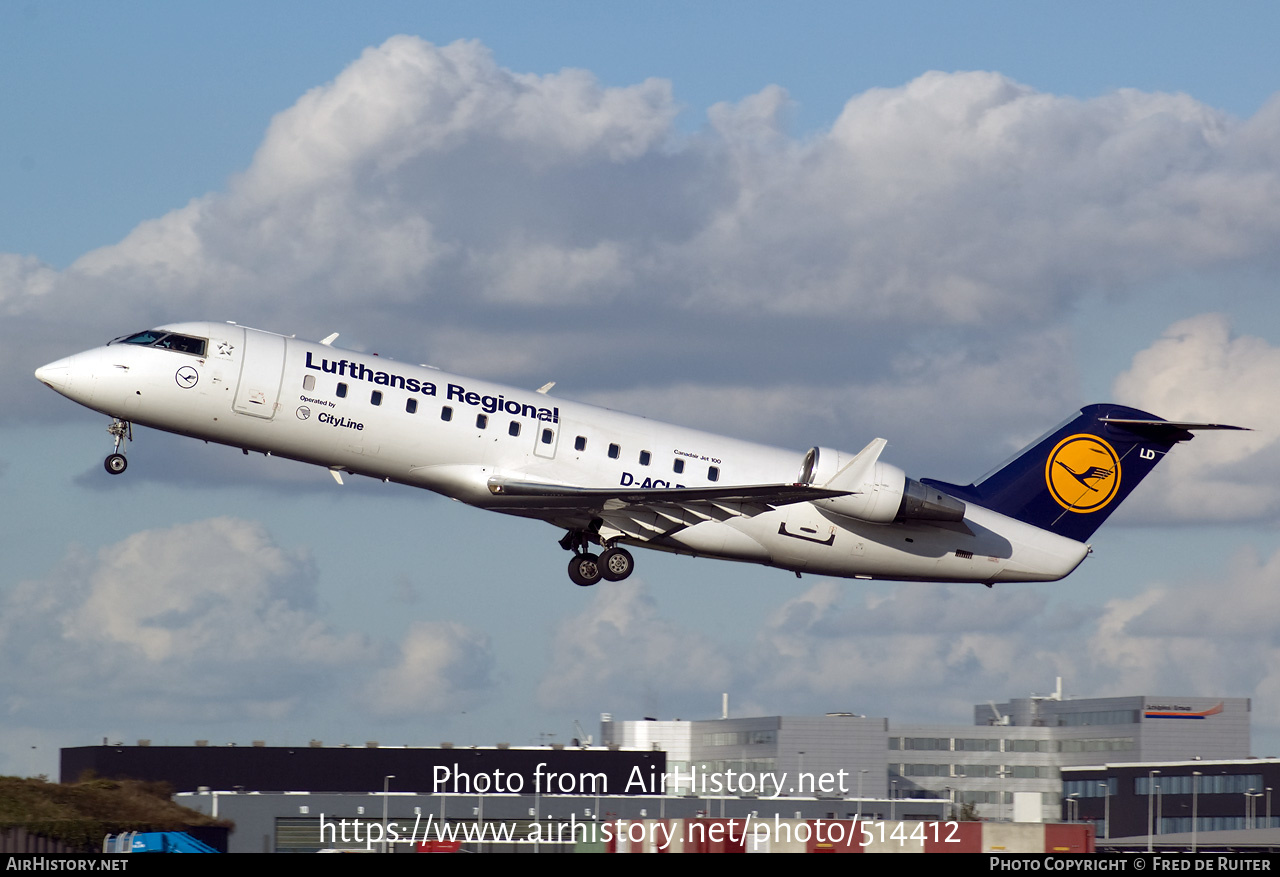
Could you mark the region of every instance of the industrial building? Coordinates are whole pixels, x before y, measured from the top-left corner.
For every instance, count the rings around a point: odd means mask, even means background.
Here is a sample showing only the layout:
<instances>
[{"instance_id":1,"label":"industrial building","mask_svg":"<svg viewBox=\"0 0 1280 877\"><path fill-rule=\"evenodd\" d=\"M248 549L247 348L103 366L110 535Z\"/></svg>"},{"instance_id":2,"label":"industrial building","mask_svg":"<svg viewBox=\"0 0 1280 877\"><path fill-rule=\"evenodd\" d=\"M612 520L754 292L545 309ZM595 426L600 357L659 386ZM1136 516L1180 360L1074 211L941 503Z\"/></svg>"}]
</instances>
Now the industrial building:
<instances>
[{"instance_id":1,"label":"industrial building","mask_svg":"<svg viewBox=\"0 0 1280 877\"><path fill-rule=\"evenodd\" d=\"M1191 698L1155 696L1066 699L1059 687L1054 694L974 706L974 725L897 724L888 719L835 713L819 717L768 717L690 721L602 721L603 742L636 748L662 749L668 756L668 773L689 778L733 771L758 777L789 795L813 791L813 783L826 774L841 780L844 797L888 800L890 813L905 819L894 801L942 798L960 808L969 805L983 819L1012 819L1015 800L1025 809L1018 818L1050 821L1060 819L1062 790L1060 770L1068 765L1094 765L1121 757L1126 762L1179 759L1241 759L1250 755L1250 700L1242 698ZM676 784L675 795L687 792L688 784ZM812 784L801 788L802 777Z\"/></svg>"},{"instance_id":2,"label":"industrial building","mask_svg":"<svg viewBox=\"0 0 1280 877\"><path fill-rule=\"evenodd\" d=\"M1062 819L1095 824L1099 839L1153 837L1155 846L1170 842L1190 846L1193 835L1280 828L1280 814L1273 810L1273 790L1280 789L1280 761L1266 759L1155 761L1121 763L1062 768ZM1272 842L1280 846L1280 834Z\"/></svg>"},{"instance_id":3,"label":"industrial building","mask_svg":"<svg viewBox=\"0 0 1280 877\"><path fill-rule=\"evenodd\" d=\"M1022 822L1055 822L1078 815L1107 835L1107 813L1141 798L1143 791L1120 792L1150 764L1243 765L1250 752L1249 699L1147 696L1068 699L1057 693L974 706L972 725L907 724L845 712L820 716L618 721L602 716L602 745L591 747L430 747L334 746L268 747L264 745L167 747L108 745L67 749L62 752L62 779L75 780L84 772L170 782L187 806L237 821L231 850L306 851L324 846L332 819L366 823L385 812L396 824L478 825L503 823L528 834L541 824L664 819L939 820L959 818ZM1168 774L1161 828L1180 831L1184 794L1181 772ZM1235 781L1268 798L1261 806L1268 817L1272 774L1254 770ZM1234 827L1225 808L1204 810L1205 826ZM1063 772L1071 772L1066 798L1073 812L1064 814ZM1229 790L1202 793L1246 799L1233 785ZM1113 837L1123 823L1110 824Z\"/></svg>"}]
</instances>

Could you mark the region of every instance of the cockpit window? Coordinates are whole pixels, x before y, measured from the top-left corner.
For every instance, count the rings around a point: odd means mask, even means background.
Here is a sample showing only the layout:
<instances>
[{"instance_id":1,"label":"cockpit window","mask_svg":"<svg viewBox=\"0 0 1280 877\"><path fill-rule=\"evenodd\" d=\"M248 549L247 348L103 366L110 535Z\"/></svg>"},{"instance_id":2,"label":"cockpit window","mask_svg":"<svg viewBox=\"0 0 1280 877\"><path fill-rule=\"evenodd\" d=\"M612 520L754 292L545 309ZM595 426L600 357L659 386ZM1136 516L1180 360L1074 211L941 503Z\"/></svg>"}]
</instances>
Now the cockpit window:
<instances>
[{"instance_id":1,"label":"cockpit window","mask_svg":"<svg viewBox=\"0 0 1280 877\"><path fill-rule=\"evenodd\" d=\"M173 333L167 333L157 330L147 330L134 334L116 339L109 343L133 344L173 350L198 356L205 356L207 348L207 339L199 338Z\"/></svg>"},{"instance_id":2,"label":"cockpit window","mask_svg":"<svg viewBox=\"0 0 1280 877\"><path fill-rule=\"evenodd\" d=\"M176 334L170 334L154 344L154 346L169 349L200 356L205 355L207 343L205 339Z\"/></svg>"},{"instance_id":3,"label":"cockpit window","mask_svg":"<svg viewBox=\"0 0 1280 877\"><path fill-rule=\"evenodd\" d=\"M145 345L150 345L163 338L166 333L160 332L153 330L149 330L116 339L111 343L119 343Z\"/></svg>"}]
</instances>

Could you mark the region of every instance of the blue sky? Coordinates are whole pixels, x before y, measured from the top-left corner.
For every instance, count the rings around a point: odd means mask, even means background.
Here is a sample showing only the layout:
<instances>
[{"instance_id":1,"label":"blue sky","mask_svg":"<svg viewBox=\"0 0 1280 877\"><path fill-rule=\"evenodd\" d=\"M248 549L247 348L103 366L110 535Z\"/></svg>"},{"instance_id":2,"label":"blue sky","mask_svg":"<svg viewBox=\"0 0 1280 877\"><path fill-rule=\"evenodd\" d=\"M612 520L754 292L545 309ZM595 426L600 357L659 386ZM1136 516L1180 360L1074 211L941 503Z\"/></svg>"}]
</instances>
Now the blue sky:
<instances>
[{"instance_id":1,"label":"blue sky","mask_svg":"<svg viewBox=\"0 0 1280 877\"><path fill-rule=\"evenodd\" d=\"M614 715L712 716L725 689L742 713L853 711L919 721L968 721L968 704L1051 689L1056 674L1075 695L1148 693L1253 696L1257 754L1280 751L1280 655L1269 622L1278 606L1276 415L1269 404L1280 366L1276 305L1280 108L1273 5L1011 4L342 4L26 4L0 8L0 334L5 565L0 646L8 662L0 771L54 772L57 747L111 740L527 743ZM814 443L855 450L880 434L908 473L966 482L1082 404L1110 397L1173 418L1227 419L1257 428L1249 437L1206 436L1179 450L1096 539L1094 556L1063 584L1001 588L799 581L778 571L643 553L633 580L585 591L568 584L555 530L382 484L334 485L325 472L146 432L134 444L127 476L105 476L106 420L51 394L29 377L36 365L153 323L208 317L313 337L531 387L557 379L557 393L803 450Z\"/></svg>"}]
</instances>

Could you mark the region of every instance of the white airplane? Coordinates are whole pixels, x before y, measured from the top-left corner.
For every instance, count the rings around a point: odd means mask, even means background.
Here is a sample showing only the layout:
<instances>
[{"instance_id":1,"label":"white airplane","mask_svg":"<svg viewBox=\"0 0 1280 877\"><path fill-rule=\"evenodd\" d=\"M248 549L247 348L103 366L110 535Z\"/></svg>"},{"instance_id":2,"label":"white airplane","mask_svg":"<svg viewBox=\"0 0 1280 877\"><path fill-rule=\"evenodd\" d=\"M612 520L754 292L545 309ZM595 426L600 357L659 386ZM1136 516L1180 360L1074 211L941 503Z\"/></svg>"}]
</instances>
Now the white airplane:
<instances>
[{"instance_id":1,"label":"white airplane","mask_svg":"<svg viewBox=\"0 0 1280 877\"><path fill-rule=\"evenodd\" d=\"M573 553L568 575L578 586L625 579L634 568L626 545L768 565L794 571L850 578L984 583L1058 580L1072 572L1091 551L1085 541L1175 443L1190 439L1192 429L1238 429L1218 424L1171 422L1119 405L1090 405L978 483L963 485L907 478L902 470L879 459L886 440L877 438L856 454L818 447L799 454L547 396L551 383L534 393L331 347L336 334L316 344L227 322L162 325L43 366L34 373L43 384L85 406L110 416L115 448L104 464L110 474L126 471L125 445L135 424L327 467L339 485L345 472L425 488L484 509L543 520L567 531L559 544Z\"/></svg>"}]
</instances>

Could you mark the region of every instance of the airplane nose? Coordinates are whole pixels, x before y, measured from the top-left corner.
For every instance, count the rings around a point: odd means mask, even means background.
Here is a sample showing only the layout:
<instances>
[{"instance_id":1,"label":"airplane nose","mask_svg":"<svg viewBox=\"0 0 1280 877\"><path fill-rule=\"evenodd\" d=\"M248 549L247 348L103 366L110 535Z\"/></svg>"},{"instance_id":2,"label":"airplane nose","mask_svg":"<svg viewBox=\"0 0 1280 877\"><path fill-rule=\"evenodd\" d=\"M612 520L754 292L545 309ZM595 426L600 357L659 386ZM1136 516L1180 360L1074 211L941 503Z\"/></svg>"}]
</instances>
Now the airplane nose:
<instances>
[{"instance_id":1,"label":"airplane nose","mask_svg":"<svg viewBox=\"0 0 1280 877\"><path fill-rule=\"evenodd\" d=\"M57 392L65 394L70 390L72 383L73 363L74 357L68 357L39 367L35 372L35 378Z\"/></svg>"}]
</instances>

